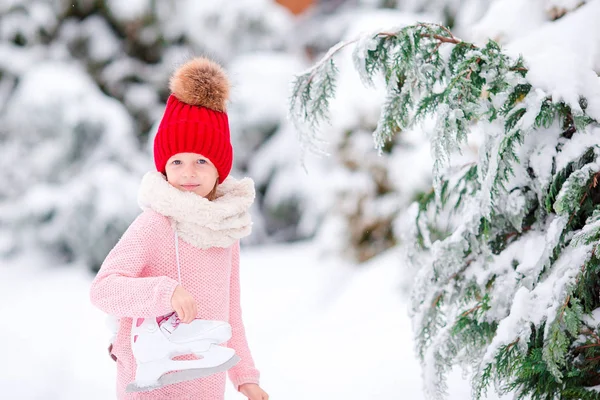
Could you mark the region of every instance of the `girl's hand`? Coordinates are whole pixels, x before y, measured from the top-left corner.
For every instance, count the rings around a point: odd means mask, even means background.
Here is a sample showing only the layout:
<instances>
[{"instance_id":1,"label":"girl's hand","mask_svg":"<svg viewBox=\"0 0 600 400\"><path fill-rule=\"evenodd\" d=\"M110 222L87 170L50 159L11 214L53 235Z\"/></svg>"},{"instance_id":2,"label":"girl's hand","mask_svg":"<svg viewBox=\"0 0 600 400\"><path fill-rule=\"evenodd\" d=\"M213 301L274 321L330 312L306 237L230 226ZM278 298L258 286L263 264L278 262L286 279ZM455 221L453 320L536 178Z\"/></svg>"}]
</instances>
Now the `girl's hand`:
<instances>
[{"instance_id":1,"label":"girl's hand","mask_svg":"<svg viewBox=\"0 0 600 400\"><path fill-rule=\"evenodd\" d=\"M174 291L171 300L171 304L173 309L177 314L180 320L185 323L190 323L196 318L197 312L197 304L195 300L191 294L180 285L178 285Z\"/></svg>"},{"instance_id":2,"label":"girl's hand","mask_svg":"<svg viewBox=\"0 0 600 400\"><path fill-rule=\"evenodd\" d=\"M252 383L240 384L239 391L248 398L248 400L269 400L269 395L256 384Z\"/></svg>"}]
</instances>

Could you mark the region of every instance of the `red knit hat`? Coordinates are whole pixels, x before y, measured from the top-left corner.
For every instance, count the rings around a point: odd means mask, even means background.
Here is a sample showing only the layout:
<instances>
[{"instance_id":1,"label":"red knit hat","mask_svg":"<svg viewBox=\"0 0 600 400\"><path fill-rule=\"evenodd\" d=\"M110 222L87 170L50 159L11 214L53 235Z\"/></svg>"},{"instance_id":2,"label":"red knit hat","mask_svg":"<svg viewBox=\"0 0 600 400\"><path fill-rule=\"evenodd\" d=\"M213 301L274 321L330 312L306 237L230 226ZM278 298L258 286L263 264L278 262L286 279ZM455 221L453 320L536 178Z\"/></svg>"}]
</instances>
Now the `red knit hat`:
<instances>
[{"instance_id":1,"label":"red knit hat","mask_svg":"<svg viewBox=\"0 0 600 400\"><path fill-rule=\"evenodd\" d=\"M221 66L206 58L194 58L182 66L171 76L170 85L171 94L167 102L166 108L154 141L154 157L157 170L164 174L166 163L170 157L178 153L188 152L201 154L209 159L215 166L219 175L219 183L222 183L231 171L233 156L228 119L226 112L226 104L229 94L230 85L226 75Z\"/></svg>"}]
</instances>

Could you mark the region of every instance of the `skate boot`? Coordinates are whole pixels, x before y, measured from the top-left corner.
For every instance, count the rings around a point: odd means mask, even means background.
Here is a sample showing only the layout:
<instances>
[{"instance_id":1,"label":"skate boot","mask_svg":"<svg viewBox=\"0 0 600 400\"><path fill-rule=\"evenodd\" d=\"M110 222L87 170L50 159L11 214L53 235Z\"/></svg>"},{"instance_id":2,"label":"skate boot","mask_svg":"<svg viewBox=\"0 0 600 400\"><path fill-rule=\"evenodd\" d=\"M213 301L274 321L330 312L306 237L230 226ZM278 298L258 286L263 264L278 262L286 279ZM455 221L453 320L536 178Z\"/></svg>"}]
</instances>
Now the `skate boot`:
<instances>
[{"instance_id":1,"label":"skate boot","mask_svg":"<svg viewBox=\"0 0 600 400\"><path fill-rule=\"evenodd\" d=\"M219 321L196 319L189 324L180 323L176 313L172 313L162 317L154 318L138 318L133 320L131 335L131 346L137 364L135 380L127 386L126 391L131 392L150 391L167 385L208 376L216 373L225 371L232 367L240 360L233 349L217 345L225 342L231 338L231 327L227 322ZM192 353L200 359L194 360L175 360L171 358Z\"/></svg>"}]
</instances>

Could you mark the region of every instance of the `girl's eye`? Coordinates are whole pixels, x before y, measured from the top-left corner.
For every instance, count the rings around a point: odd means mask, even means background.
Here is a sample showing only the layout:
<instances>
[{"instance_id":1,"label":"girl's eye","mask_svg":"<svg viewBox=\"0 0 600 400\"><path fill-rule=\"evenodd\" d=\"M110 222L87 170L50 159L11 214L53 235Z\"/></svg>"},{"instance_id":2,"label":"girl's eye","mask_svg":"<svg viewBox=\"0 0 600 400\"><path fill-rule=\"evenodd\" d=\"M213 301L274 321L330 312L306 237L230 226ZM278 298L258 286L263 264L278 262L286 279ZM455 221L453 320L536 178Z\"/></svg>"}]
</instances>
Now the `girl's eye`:
<instances>
[{"instance_id":1,"label":"girl's eye","mask_svg":"<svg viewBox=\"0 0 600 400\"><path fill-rule=\"evenodd\" d=\"M172 162L173 163L171 164L178 165L182 162L179 160L175 160Z\"/></svg>"},{"instance_id":2,"label":"girl's eye","mask_svg":"<svg viewBox=\"0 0 600 400\"><path fill-rule=\"evenodd\" d=\"M200 164L206 164L206 160L202 159L199 159L198 162Z\"/></svg>"}]
</instances>

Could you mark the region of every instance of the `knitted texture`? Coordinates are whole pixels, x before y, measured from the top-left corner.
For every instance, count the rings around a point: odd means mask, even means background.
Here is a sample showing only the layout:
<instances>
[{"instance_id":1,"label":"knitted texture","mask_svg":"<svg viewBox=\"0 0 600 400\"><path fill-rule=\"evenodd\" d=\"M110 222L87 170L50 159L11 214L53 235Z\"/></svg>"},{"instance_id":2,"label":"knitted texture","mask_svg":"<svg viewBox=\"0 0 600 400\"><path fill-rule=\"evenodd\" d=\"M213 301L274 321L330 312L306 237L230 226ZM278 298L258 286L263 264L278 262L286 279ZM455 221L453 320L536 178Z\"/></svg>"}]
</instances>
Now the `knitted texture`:
<instances>
[{"instance_id":1,"label":"knitted texture","mask_svg":"<svg viewBox=\"0 0 600 400\"><path fill-rule=\"evenodd\" d=\"M219 175L219 183L223 182L231 171L233 160L233 151L230 141L230 131L227 113L212 110L204 107L189 105L178 100L175 96L171 95L168 99L164 114L154 141L154 158L157 171L164 173L166 164L169 158L178 153L198 153L208 158L215 166Z\"/></svg>"},{"instance_id":2,"label":"knitted texture","mask_svg":"<svg viewBox=\"0 0 600 400\"><path fill-rule=\"evenodd\" d=\"M165 216L169 217L178 232L179 236L193 246L204 249L212 247L229 247L238 240L250 234L252 225L250 209L255 197L254 183L249 177L238 180L229 176L223 184L217 186L216 197L213 201L203 198L192 192L185 192L178 189L169 184L161 173L152 170L144 175L138 194L138 203L142 209L150 208Z\"/></svg>"},{"instance_id":3,"label":"knitted texture","mask_svg":"<svg viewBox=\"0 0 600 400\"><path fill-rule=\"evenodd\" d=\"M151 209L147 209L136 218L106 258L91 286L90 297L93 304L108 314L120 317L120 325L113 347L113 353L117 358L117 399L132 399L223 400L225 387L225 372L199 379L171 385L149 392L135 393L125 393L125 386L134 380L136 366L130 343L132 317L155 317L172 312L171 298L178 283L174 233L168 218ZM240 301L239 262L239 241L226 248L214 247L202 250L179 238L179 250L182 285L197 301L199 311L197 317L203 319L228 321L232 328L232 337L226 345L234 349L242 361L226 372L237 390L242 383L259 383L259 371L255 368L245 335Z\"/></svg>"}]
</instances>

